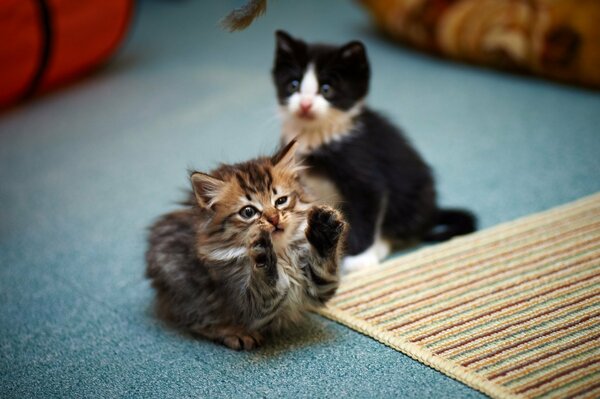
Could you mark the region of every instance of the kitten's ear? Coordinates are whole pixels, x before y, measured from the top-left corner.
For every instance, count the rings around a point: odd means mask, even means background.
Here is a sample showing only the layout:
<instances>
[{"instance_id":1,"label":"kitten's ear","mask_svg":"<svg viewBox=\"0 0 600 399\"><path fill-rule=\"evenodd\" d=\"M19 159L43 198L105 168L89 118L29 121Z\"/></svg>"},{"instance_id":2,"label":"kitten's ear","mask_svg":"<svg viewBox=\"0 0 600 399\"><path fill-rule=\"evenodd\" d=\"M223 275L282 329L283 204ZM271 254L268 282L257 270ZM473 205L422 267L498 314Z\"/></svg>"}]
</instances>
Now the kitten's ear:
<instances>
[{"instance_id":1,"label":"kitten's ear","mask_svg":"<svg viewBox=\"0 0 600 399\"><path fill-rule=\"evenodd\" d=\"M359 41L353 41L346 44L340 48L339 52L342 58L342 59L355 62L357 61L366 63L367 61L366 49L363 43Z\"/></svg>"},{"instance_id":2,"label":"kitten's ear","mask_svg":"<svg viewBox=\"0 0 600 399\"><path fill-rule=\"evenodd\" d=\"M282 30L278 30L275 32L276 40L276 49L277 53L283 52L284 53L293 53L296 45L299 42L286 32Z\"/></svg>"},{"instance_id":3,"label":"kitten's ear","mask_svg":"<svg viewBox=\"0 0 600 399\"><path fill-rule=\"evenodd\" d=\"M223 189L225 185L225 182L207 174L199 172L193 172L190 178L196 199L197 199L199 205L204 208L209 208L213 205L216 198Z\"/></svg>"},{"instance_id":4,"label":"kitten's ear","mask_svg":"<svg viewBox=\"0 0 600 399\"><path fill-rule=\"evenodd\" d=\"M294 139L274 155L271 159L271 161L274 167L293 170L297 169L299 165L295 158L295 156L298 144L296 140Z\"/></svg>"}]
</instances>

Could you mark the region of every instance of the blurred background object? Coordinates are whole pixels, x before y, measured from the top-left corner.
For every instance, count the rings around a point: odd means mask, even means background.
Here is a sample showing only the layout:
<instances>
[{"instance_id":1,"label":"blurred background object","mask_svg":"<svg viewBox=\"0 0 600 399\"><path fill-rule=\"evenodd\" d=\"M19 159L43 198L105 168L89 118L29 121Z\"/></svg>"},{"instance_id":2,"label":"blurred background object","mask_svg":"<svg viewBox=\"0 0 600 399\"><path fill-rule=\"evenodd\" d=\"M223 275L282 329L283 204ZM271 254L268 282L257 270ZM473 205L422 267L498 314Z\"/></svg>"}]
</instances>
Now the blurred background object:
<instances>
[{"instance_id":1,"label":"blurred background object","mask_svg":"<svg viewBox=\"0 0 600 399\"><path fill-rule=\"evenodd\" d=\"M538 74L545 77L571 83L600 88L600 2L596 0L361 0L362 4L368 9L381 29L391 37L419 48L461 60Z\"/></svg>"},{"instance_id":2,"label":"blurred background object","mask_svg":"<svg viewBox=\"0 0 600 399\"><path fill-rule=\"evenodd\" d=\"M121 42L130 24L133 5L133 0L5 0L0 3L0 35L3 39L0 43L0 107L36 93L43 92L72 80L104 62L116 49Z\"/></svg>"}]
</instances>

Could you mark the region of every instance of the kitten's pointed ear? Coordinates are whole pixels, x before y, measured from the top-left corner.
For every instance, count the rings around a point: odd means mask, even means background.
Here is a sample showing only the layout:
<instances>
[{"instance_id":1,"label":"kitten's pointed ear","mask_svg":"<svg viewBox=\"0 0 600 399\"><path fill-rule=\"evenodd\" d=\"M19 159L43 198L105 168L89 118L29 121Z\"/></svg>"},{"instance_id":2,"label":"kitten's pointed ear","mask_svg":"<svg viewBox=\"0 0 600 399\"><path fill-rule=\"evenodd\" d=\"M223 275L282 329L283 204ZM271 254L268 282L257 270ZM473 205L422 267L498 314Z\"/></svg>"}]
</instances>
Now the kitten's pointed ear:
<instances>
[{"instance_id":1,"label":"kitten's pointed ear","mask_svg":"<svg viewBox=\"0 0 600 399\"><path fill-rule=\"evenodd\" d=\"M290 169L294 169L298 166L298 162L296 161L295 156L298 144L296 140L294 139L274 155L271 160L273 165L278 168Z\"/></svg>"},{"instance_id":2,"label":"kitten's pointed ear","mask_svg":"<svg viewBox=\"0 0 600 399\"><path fill-rule=\"evenodd\" d=\"M367 58L366 49L363 43L359 41L353 41L346 44L340 48L339 52L342 58L342 59L356 61L356 60L366 62Z\"/></svg>"},{"instance_id":3,"label":"kitten's pointed ear","mask_svg":"<svg viewBox=\"0 0 600 399\"><path fill-rule=\"evenodd\" d=\"M223 189L225 185L225 182L207 174L199 172L193 172L190 178L196 199L199 205L204 208L210 208L214 203L216 198Z\"/></svg>"},{"instance_id":4,"label":"kitten's pointed ear","mask_svg":"<svg viewBox=\"0 0 600 399\"><path fill-rule=\"evenodd\" d=\"M279 52L289 53L293 53L295 45L297 41L290 35L286 32L282 30L278 30L275 32L276 42L276 50L279 54Z\"/></svg>"}]
</instances>

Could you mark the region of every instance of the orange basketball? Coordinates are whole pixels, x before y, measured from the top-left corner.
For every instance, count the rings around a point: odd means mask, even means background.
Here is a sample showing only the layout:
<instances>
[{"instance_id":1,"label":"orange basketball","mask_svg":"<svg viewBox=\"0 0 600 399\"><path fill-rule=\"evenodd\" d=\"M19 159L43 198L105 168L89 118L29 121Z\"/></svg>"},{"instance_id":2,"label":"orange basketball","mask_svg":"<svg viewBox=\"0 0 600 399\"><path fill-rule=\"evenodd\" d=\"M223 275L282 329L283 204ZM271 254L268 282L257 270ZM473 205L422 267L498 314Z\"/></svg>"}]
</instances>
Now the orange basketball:
<instances>
[{"instance_id":1,"label":"orange basketball","mask_svg":"<svg viewBox=\"0 0 600 399\"><path fill-rule=\"evenodd\" d=\"M104 61L112 54L122 40L131 20L134 0L0 0L0 52L0 106L5 106L10 103L36 93L46 91L83 74Z\"/></svg>"}]
</instances>

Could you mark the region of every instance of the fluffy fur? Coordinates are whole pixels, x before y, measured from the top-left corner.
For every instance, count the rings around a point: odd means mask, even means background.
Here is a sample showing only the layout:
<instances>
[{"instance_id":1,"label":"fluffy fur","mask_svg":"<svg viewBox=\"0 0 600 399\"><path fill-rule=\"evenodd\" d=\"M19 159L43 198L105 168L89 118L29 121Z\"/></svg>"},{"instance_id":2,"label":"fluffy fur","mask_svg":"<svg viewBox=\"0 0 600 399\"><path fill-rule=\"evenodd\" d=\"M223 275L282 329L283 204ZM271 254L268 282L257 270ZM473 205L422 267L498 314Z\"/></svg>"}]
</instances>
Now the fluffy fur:
<instances>
[{"instance_id":1,"label":"fluffy fur","mask_svg":"<svg viewBox=\"0 0 600 399\"><path fill-rule=\"evenodd\" d=\"M306 43L279 30L276 34L276 54L272 73L283 118L282 140L285 144L295 138L299 144L299 154L308 168L303 174L304 184L318 197L341 209L349 225L347 252L344 265L347 270L353 270L376 263L388 254L392 243L411 241L416 239L445 240L455 235L469 233L475 229L475 219L470 213L459 210L441 210L437 207L434 180L430 168L399 130L384 118L364 105L369 86L370 68L364 45L360 42L353 41L341 46Z\"/></svg>"},{"instance_id":2,"label":"fluffy fur","mask_svg":"<svg viewBox=\"0 0 600 399\"><path fill-rule=\"evenodd\" d=\"M321 306L332 297L337 289L344 223L336 210L325 206L313 206L298 181L298 166L294 158L296 144L292 142L273 158L261 158L234 165L223 165L209 174L195 172L190 176L194 193L186 208L164 215L151 227L147 255L147 274L157 292L157 307L159 314L179 327L206 338L220 342L234 349L250 349L260 344L265 334L276 332L300 321L306 310Z\"/></svg>"}]
</instances>

